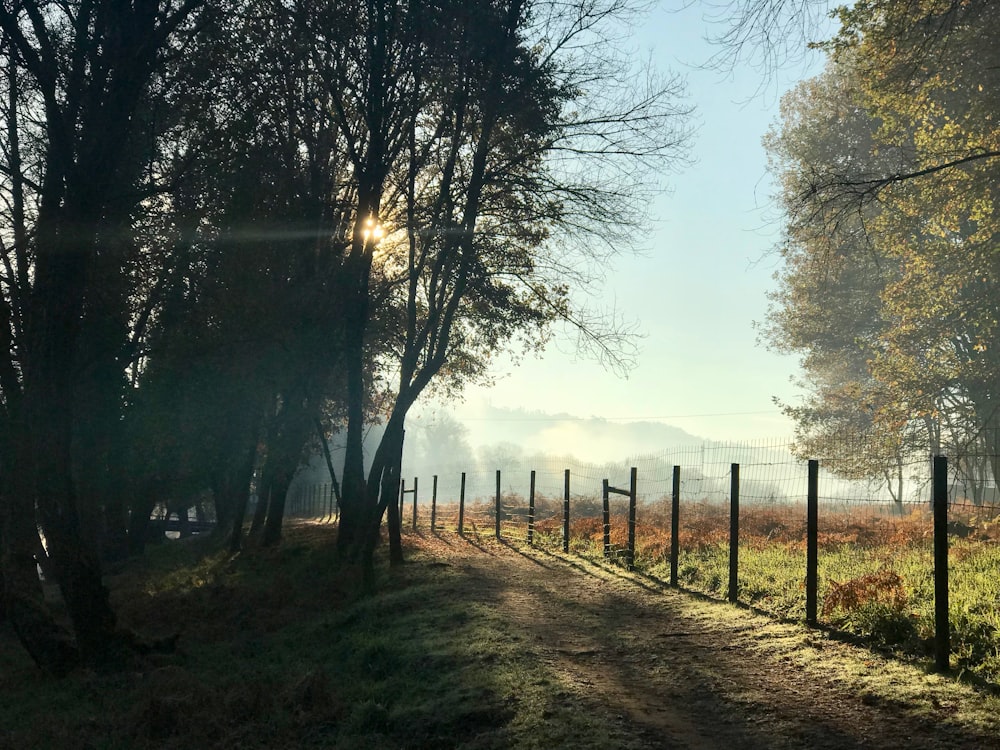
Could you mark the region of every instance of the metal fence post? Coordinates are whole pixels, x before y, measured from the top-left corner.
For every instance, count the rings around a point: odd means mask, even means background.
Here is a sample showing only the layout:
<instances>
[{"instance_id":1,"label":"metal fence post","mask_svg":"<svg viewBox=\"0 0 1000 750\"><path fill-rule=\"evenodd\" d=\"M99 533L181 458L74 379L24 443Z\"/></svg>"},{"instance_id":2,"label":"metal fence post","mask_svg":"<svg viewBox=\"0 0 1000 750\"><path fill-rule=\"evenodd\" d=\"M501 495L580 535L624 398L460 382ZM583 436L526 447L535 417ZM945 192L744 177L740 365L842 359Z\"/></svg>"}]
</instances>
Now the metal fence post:
<instances>
[{"instance_id":1,"label":"metal fence post","mask_svg":"<svg viewBox=\"0 0 1000 750\"><path fill-rule=\"evenodd\" d=\"M466 472L461 472L460 494L459 507L458 528L458 532L461 536L464 532L464 516L465 504L466 482Z\"/></svg>"},{"instance_id":2,"label":"metal fence post","mask_svg":"<svg viewBox=\"0 0 1000 750\"><path fill-rule=\"evenodd\" d=\"M495 508L495 538L500 541L501 538L501 521L502 517L501 490L501 472L498 468L496 471L496 485Z\"/></svg>"},{"instance_id":3,"label":"metal fence post","mask_svg":"<svg viewBox=\"0 0 1000 750\"><path fill-rule=\"evenodd\" d=\"M819 461L809 459L808 466L807 499L806 560L806 621L809 626L817 626L818 580L818 477Z\"/></svg>"},{"instance_id":4,"label":"metal fence post","mask_svg":"<svg viewBox=\"0 0 1000 750\"><path fill-rule=\"evenodd\" d=\"M570 469L564 470L564 497L563 520L563 552L568 554L569 550L570 522Z\"/></svg>"},{"instance_id":5,"label":"metal fence post","mask_svg":"<svg viewBox=\"0 0 1000 750\"><path fill-rule=\"evenodd\" d=\"M933 460L932 496L933 512L934 544L935 633L935 668L944 673L950 669L950 640L948 566L948 461L945 456L935 456Z\"/></svg>"},{"instance_id":6,"label":"metal fence post","mask_svg":"<svg viewBox=\"0 0 1000 750\"><path fill-rule=\"evenodd\" d=\"M738 601L738 562L739 540L739 464L733 463L731 467L730 532L729 581L728 600L733 603Z\"/></svg>"},{"instance_id":7,"label":"metal fence post","mask_svg":"<svg viewBox=\"0 0 1000 750\"><path fill-rule=\"evenodd\" d=\"M611 550L610 535L610 518L609 495L609 483L607 479L603 479L602 500L603 528L603 539L604 557L609 559Z\"/></svg>"},{"instance_id":8,"label":"metal fence post","mask_svg":"<svg viewBox=\"0 0 1000 750\"><path fill-rule=\"evenodd\" d=\"M528 512L527 543L531 546L533 543L535 516L536 470L531 470L530 475L529 501Z\"/></svg>"},{"instance_id":9,"label":"metal fence post","mask_svg":"<svg viewBox=\"0 0 1000 750\"><path fill-rule=\"evenodd\" d=\"M681 467L674 464L672 474L671 528L670 575L670 586L678 587L679 530L679 519Z\"/></svg>"},{"instance_id":10,"label":"metal fence post","mask_svg":"<svg viewBox=\"0 0 1000 750\"><path fill-rule=\"evenodd\" d=\"M418 507L418 477L414 477L414 484L412 492L413 493L412 516L412 527L415 531L417 527Z\"/></svg>"},{"instance_id":11,"label":"metal fence post","mask_svg":"<svg viewBox=\"0 0 1000 750\"><path fill-rule=\"evenodd\" d=\"M628 540L627 567L630 571L634 568L635 554L635 543L637 499L637 467L631 467L630 474L629 506L628 527Z\"/></svg>"},{"instance_id":12,"label":"metal fence post","mask_svg":"<svg viewBox=\"0 0 1000 750\"><path fill-rule=\"evenodd\" d=\"M431 528L431 532L434 533L436 525L436 509L438 485L438 475L433 475L432 483Z\"/></svg>"}]
</instances>

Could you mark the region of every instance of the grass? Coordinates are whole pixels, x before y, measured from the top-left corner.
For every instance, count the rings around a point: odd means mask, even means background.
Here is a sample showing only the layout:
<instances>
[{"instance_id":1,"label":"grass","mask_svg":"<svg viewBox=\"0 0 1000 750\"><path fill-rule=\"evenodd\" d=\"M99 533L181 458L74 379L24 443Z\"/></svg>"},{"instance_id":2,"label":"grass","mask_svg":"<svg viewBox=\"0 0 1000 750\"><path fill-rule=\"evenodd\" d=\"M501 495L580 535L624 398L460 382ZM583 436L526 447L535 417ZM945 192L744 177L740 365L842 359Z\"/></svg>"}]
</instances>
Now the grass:
<instances>
[{"instance_id":1,"label":"grass","mask_svg":"<svg viewBox=\"0 0 1000 750\"><path fill-rule=\"evenodd\" d=\"M893 650L907 657L931 659L934 635L933 551L930 514L924 508L912 508L900 515L829 513L822 517L819 538L819 600L822 624L861 637L874 646ZM1000 542L1000 523L965 516L957 520L973 533L963 538L952 538L949 559L949 593L952 666L974 679L1000 686ZM794 621L805 619L805 520L803 507L744 508L741 514L739 561L739 601ZM678 578L681 585L722 599L728 596L729 569L728 506L706 503L683 506L679 541ZM665 504L640 509L635 563L637 570L664 579L669 577L669 509ZM603 524L596 516L571 521L570 551L591 559L603 559ZM538 544L561 548L561 520L538 523ZM611 539L619 561L628 539L625 515L612 516Z\"/></svg>"},{"instance_id":2,"label":"grass","mask_svg":"<svg viewBox=\"0 0 1000 750\"><path fill-rule=\"evenodd\" d=\"M181 632L180 653L150 661L136 672L114 675L80 673L59 681L38 672L8 629L0 629L0 747L117 749L180 748L471 748L627 747L628 743L544 670L521 637L494 607L453 595L457 572L451 565L416 553L403 571L385 571L375 594L365 595L356 572L339 564L333 552L331 531L302 525L291 529L278 551L239 555L207 554L190 543L166 544L109 580L122 623L150 636Z\"/></svg>"},{"instance_id":3,"label":"grass","mask_svg":"<svg viewBox=\"0 0 1000 750\"><path fill-rule=\"evenodd\" d=\"M527 632L509 619L505 610L449 559L413 549L403 570L383 570L374 595L363 592L358 572L337 562L329 528L304 524L289 528L281 548L233 557L200 548L196 541L162 545L108 579L123 624L151 637L181 632L179 654L154 657L131 672L109 675L82 672L59 681L38 673L8 627L0 630L0 748L81 748L85 750L168 748L386 748L636 748L649 746L626 725L608 720L607 708L550 670ZM744 646L783 663L818 669L823 678L842 680L880 701L912 692L909 710L937 717L941 705L976 706L995 718L995 705L961 693L963 686L889 662L863 669L815 632L761 619ZM675 604L691 622L746 617L747 613L692 597L677 597ZM970 587L984 585L997 560L955 547ZM573 546L598 562L591 574L612 577L616 570L581 533ZM761 548L760 570L789 565L789 560ZM561 546L560 531L540 529L538 543ZM657 563L649 544L639 562L651 568ZM982 719L955 716L972 727ZM618 618L609 618L608 626L617 635Z\"/></svg>"}]
</instances>

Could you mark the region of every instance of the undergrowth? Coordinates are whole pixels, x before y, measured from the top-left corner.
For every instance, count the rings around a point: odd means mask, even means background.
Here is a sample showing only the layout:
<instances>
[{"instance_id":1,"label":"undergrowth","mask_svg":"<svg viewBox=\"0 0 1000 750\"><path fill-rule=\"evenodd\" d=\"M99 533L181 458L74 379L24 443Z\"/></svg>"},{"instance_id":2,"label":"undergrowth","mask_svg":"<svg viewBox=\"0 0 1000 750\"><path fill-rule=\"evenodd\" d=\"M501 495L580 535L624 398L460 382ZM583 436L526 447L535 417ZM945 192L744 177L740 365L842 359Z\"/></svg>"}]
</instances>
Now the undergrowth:
<instances>
[{"instance_id":1,"label":"undergrowth","mask_svg":"<svg viewBox=\"0 0 1000 750\"><path fill-rule=\"evenodd\" d=\"M122 623L144 634L181 633L178 654L153 657L137 671L109 676L83 672L58 681L37 671L8 627L0 630L0 748L82 748L90 750L348 748L352 750L459 747L472 749L633 746L539 665L537 656L488 600L473 602L454 593L457 570L411 551L409 564L398 572L384 568L374 594L364 593L358 572L337 562L330 529L302 526L289 528L279 549L235 556L207 552L190 543L167 543L108 580Z\"/></svg>"}]
</instances>

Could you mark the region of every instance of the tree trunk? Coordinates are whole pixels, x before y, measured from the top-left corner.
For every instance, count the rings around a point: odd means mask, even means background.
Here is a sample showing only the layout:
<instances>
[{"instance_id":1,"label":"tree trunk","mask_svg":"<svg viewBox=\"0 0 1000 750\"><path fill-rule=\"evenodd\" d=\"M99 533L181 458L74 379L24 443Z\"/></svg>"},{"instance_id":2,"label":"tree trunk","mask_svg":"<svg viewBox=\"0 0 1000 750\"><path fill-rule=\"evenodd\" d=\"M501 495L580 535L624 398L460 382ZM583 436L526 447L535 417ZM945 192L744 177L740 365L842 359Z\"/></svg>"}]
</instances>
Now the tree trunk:
<instances>
[{"instance_id":1,"label":"tree trunk","mask_svg":"<svg viewBox=\"0 0 1000 750\"><path fill-rule=\"evenodd\" d=\"M338 514L341 501L341 490L327 440L320 420L317 418L315 422L318 437L320 441L325 461L331 481L332 491L337 504Z\"/></svg>"},{"instance_id":2,"label":"tree trunk","mask_svg":"<svg viewBox=\"0 0 1000 750\"><path fill-rule=\"evenodd\" d=\"M259 536L263 527L267 514L268 507L271 499L273 478L267 474L265 463L265 468L262 472L262 477L260 485L258 489L257 498L253 516L247 536L252 540Z\"/></svg>"},{"instance_id":3,"label":"tree trunk","mask_svg":"<svg viewBox=\"0 0 1000 750\"><path fill-rule=\"evenodd\" d=\"M345 306L343 361L347 377L346 407L348 416L342 488L341 519L338 529L338 551L348 559L359 559L365 554L369 488L365 479L363 438L366 393L364 348L369 316L372 251L365 234L365 220L378 214L380 198L385 177L384 169L377 175L370 169L363 175L359 175L358 204L351 250L345 264L346 296L350 303ZM373 132L368 157L378 159L384 155L377 151L377 142L381 142L378 132Z\"/></svg>"},{"instance_id":4,"label":"tree trunk","mask_svg":"<svg viewBox=\"0 0 1000 750\"><path fill-rule=\"evenodd\" d=\"M363 372L363 345L364 327L359 321L354 321L350 327L361 326L360 330L349 330L349 342L345 349L345 363L348 371L347 404L348 419L342 487L341 512L337 542L339 554L348 559L357 559L365 542L365 520L367 500L367 488L364 469L364 449L363 438L365 390Z\"/></svg>"},{"instance_id":5,"label":"tree trunk","mask_svg":"<svg viewBox=\"0 0 1000 750\"><path fill-rule=\"evenodd\" d=\"M261 539L262 546L275 546L280 540L288 489L291 481L291 472L283 467L276 472L270 488L270 497L267 506L267 515Z\"/></svg>"},{"instance_id":6,"label":"tree trunk","mask_svg":"<svg viewBox=\"0 0 1000 750\"><path fill-rule=\"evenodd\" d=\"M232 524L229 542L229 548L231 552L235 553L241 550L243 541L243 527L250 494L250 488L257 459L257 443L255 435L253 444L246 453L238 477L233 481L231 477L228 479L226 492L231 496L223 502L232 504Z\"/></svg>"},{"instance_id":7,"label":"tree trunk","mask_svg":"<svg viewBox=\"0 0 1000 750\"><path fill-rule=\"evenodd\" d=\"M403 428L399 427L397 432L393 434L383 470L383 480L381 488L381 500L388 510L388 527L390 562L390 566L398 566L404 564L401 536L402 519L399 511L400 507L397 501L400 495L401 483L401 462L405 432Z\"/></svg>"},{"instance_id":8,"label":"tree trunk","mask_svg":"<svg viewBox=\"0 0 1000 750\"><path fill-rule=\"evenodd\" d=\"M319 399L310 397L308 385L294 390L284 401L273 451L269 451L269 462L274 459L272 491L267 510L267 517L262 536L262 544L267 547L276 544L280 541L288 489L301 460L302 454L317 416L314 405Z\"/></svg>"},{"instance_id":9,"label":"tree trunk","mask_svg":"<svg viewBox=\"0 0 1000 750\"><path fill-rule=\"evenodd\" d=\"M41 215L29 344L29 367L25 372L25 410L40 518L50 555L76 635L81 660L88 665L102 667L120 663L120 640L116 634L116 619L103 583L101 565L92 539L86 539L74 482L72 444L74 412L73 385L88 255L87 242L74 235L74 229L86 237L86 228L67 223L43 233Z\"/></svg>"},{"instance_id":10,"label":"tree trunk","mask_svg":"<svg viewBox=\"0 0 1000 750\"><path fill-rule=\"evenodd\" d=\"M401 539L401 520L398 503L400 494L400 468L405 432L399 418L390 418L373 462L372 473L369 479L369 486L379 486L379 494L367 497L368 516L361 554L363 566L367 577L374 572L374 555L380 535L382 517L386 517L388 530L391 566L398 566L404 563Z\"/></svg>"},{"instance_id":11,"label":"tree trunk","mask_svg":"<svg viewBox=\"0 0 1000 750\"><path fill-rule=\"evenodd\" d=\"M79 660L79 654L70 634L57 624L44 600L35 554L41 545L35 520L34 504L24 482L27 475L27 465L19 464L18 471L8 474L0 499L0 575L2 606L20 641L39 668L58 676L63 676L75 667Z\"/></svg>"},{"instance_id":12,"label":"tree trunk","mask_svg":"<svg viewBox=\"0 0 1000 750\"><path fill-rule=\"evenodd\" d=\"M129 553L129 540L126 522L127 515L124 503L115 488L113 497L105 500L103 511L102 538L101 554L104 559L110 562L117 562L125 559Z\"/></svg>"},{"instance_id":13,"label":"tree trunk","mask_svg":"<svg viewBox=\"0 0 1000 750\"><path fill-rule=\"evenodd\" d=\"M127 535L128 539L128 551L130 555L137 556L144 553L146 543L149 539L150 518L157 502L156 496L150 491L143 491L142 496L133 500L130 510Z\"/></svg>"}]
</instances>

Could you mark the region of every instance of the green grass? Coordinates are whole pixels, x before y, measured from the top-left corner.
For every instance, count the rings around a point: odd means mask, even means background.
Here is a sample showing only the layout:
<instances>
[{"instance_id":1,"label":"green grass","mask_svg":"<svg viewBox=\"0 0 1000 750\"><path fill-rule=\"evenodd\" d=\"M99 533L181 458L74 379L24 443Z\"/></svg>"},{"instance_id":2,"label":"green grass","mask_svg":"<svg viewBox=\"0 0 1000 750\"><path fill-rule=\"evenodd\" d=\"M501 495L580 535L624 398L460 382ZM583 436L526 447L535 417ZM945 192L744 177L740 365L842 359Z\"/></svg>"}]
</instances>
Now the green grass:
<instances>
[{"instance_id":1,"label":"green grass","mask_svg":"<svg viewBox=\"0 0 1000 750\"><path fill-rule=\"evenodd\" d=\"M860 636L875 646L890 648L912 657L931 658L934 633L933 551L928 544L876 548L847 544L819 552L819 606L821 610L834 584L846 584L878 571L892 571L899 575L904 585L905 603L899 607L888 607L875 602L845 611L839 607L820 616L820 623ZM952 667L991 683L1000 683L1000 545L962 540L952 546L949 564L949 591ZM739 565L739 601L796 621L805 619L805 552L793 546L777 544L740 548ZM717 545L680 553L677 574L681 585L722 599L728 595L729 546ZM669 564L662 559L650 560L642 555L637 551L637 567L663 579L669 575Z\"/></svg>"},{"instance_id":2,"label":"green grass","mask_svg":"<svg viewBox=\"0 0 1000 750\"><path fill-rule=\"evenodd\" d=\"M359 572L337 562L328 529L292 527L280 549L232 557L187 543L165 544L108 579L122 624L150 637L181 633L179 654L151 658L135 670L113 676L82 672L60 681L38 673L9 628L0 628L0 747L117 749L174 748L464 748L641 747L643 743L546 668L534 646L486 591L472 590L459 565L416 551L402 571L383 570L374 595L363 592ZM905 583L905 606L897 610L878 602L828 615L828 624L865 635L880 644L924 658L934 616L927 544L893 548L893 554L842 543L821 553L821 607L835 581L841 584L890 566ZM996 546L961 540L952 549L953 664L989 681L1000 675L997 647L1000 553ZM773 544L741 548L741 600L793 619L802 618L804 555L795 545ZM681 583L720 598L726 596L728 549L718 544L681 554ZM661 546L640 548L637 563L641 571L667 578ZM573 539L572 550L605 565L601 546L581 536ZM560 533L541 534L538 545L562 548Z\"/></svg>"},{"instance_id":3,"label":"green grass","mask_svg":"<svg viewBox=\"0 0 1000 750\"><path fill-rule=\"evenodd\" d=\"M631 743L537 663L539 658L496 607L453 594L460 571L416 553L401 572L384 572L374 595L362 592L356 571L340 566L332 552L329 534L322 541L292 530L280 551L230 557L219 553L202 557L190 545L168 544L112 580L113 595L124 623L149 636L181 631L181 653L149 662L137 671L115 675L78 673L59 681L38 673L8 628L0 632L0 748L192 748L476 748L629 747Z\"/></svg>"}]
</instances>

